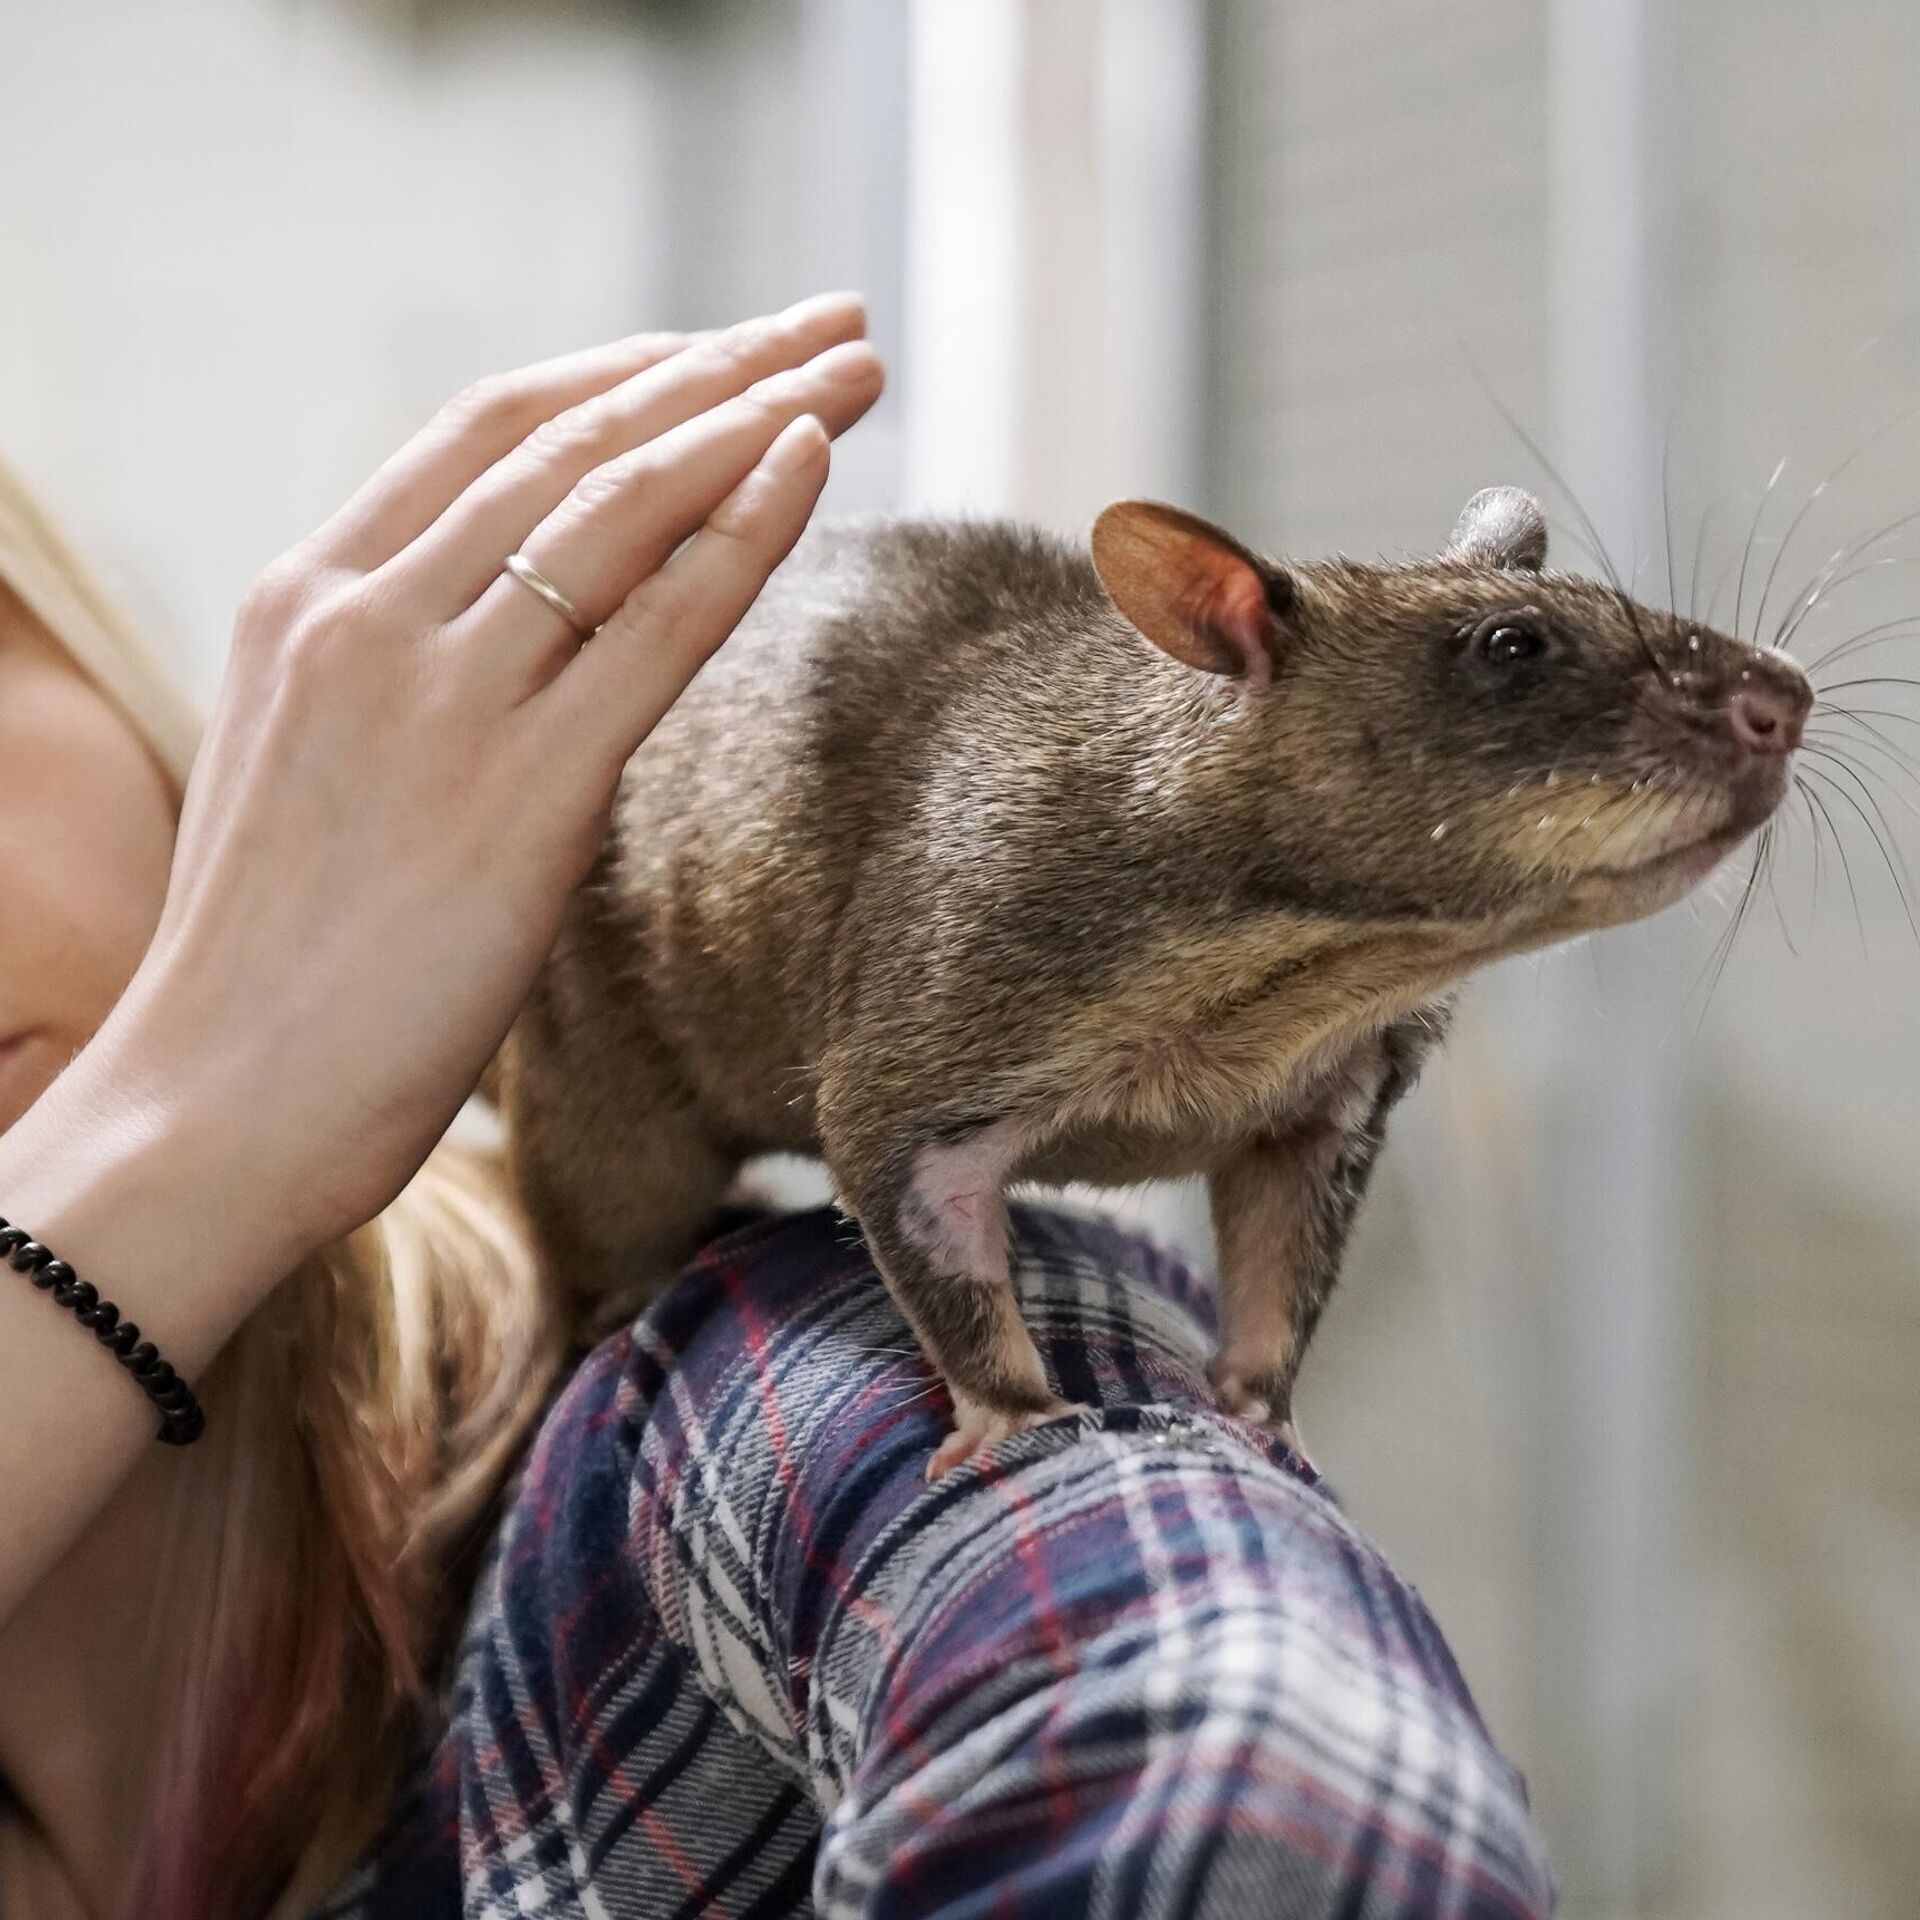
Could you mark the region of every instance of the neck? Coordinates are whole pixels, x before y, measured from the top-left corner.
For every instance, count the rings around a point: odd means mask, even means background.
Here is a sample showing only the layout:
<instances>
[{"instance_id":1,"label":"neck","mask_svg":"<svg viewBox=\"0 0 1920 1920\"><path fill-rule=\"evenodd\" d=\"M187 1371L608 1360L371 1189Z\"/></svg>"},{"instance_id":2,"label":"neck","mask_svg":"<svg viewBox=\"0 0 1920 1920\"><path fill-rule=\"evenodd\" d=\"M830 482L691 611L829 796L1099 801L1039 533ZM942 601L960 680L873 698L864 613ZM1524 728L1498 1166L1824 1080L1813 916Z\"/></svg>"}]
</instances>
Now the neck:
<instances>
[{"instance_id":1,"label":"neck","mask_svg":"<svg viewBox=\"0 0 1920 1920\"><path fill-rule=\"evenodd\" d=\"M202 1470L193 1458L155 1447L147 1454L72 1549L0 1629L0 1771L14 1828L8 1852L33 1856L34 1893L65 1880L77 1912L102 1920L117 1911L129 1881L168 1716L164 1690L174 1648L167 1622L156 1617L154 1572L167 1552L193 1549L169 1538L184 1475Z\"/></svg>"}]
</instances>

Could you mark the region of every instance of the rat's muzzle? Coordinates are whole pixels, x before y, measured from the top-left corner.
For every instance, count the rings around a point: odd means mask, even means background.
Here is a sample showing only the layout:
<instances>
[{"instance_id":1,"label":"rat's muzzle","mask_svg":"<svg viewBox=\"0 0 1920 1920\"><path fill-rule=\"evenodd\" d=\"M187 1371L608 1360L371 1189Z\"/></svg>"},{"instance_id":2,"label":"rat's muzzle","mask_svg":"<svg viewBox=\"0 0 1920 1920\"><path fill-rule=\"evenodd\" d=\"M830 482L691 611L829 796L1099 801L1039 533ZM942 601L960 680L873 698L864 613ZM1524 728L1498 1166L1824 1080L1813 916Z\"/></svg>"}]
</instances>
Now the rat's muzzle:
<instances>
[{"instance_id":1,"label":"rat's muzzle","mask_svg":"<svg viewBox=\"0 0 1920 1920\"><path fill-rule=\"evenodd\" d=\"M1667 674L1644 710L1651 725L1648 746L1671 761L1683 779L1718 787L1725 799L1724 815L1714 826L1749 832L1771 814L1788 790L1791 754L1799 747L1815 697L1799 666L1785 655L1710 632L1690 636L1685 667Z\"/></svg>"},{"instance_id":2,"label":"rat's muzzle","mask_svg":"<svg viewBox=\"0 0 1920 1920\"><path fill-rule=\"evenodd\" d=\"M1789 657L1707 632L1689 649L1686 669L1665 674L1642 709L1642 748L1671 768L1671 777L1643 780L1624 827L1607 832L1593 873L1621 891L1635 912L1650 911L1685 892L1772 815L1789 790L1792 754L1800 744L1815 695L1803 672Z\"/></svg>"},{"instance_id":3,"label":"rat's muzzle","mask_svg":"<svg viewBox=\"0 0 1920 1920\"><path fill-rule=\"evenodd\" d=\"M1726 727L1737 749L1744 754L1785 756L1798 748L1814 698L1813 689L1798 666L1783 654L1753 649L1751 663L1740 668L1726 701Z\"/></svg>"},{"instance_id":4,"label":"rat's muzzle","mask_svg":"<svg viewBox=\"0 0 1920 1920\"><path fill-rule=\"evenodd\" d=\"M1800 667L1782 653L1733 644L1719 685L1704 706L1709 722L1696 748L1727 781L1728 827L1750 831L1771 815L1786 795L1791 777L1791 756L1801 743L1804 727L1814 702L1814 691Z\"/></svg>"}]
</instances>

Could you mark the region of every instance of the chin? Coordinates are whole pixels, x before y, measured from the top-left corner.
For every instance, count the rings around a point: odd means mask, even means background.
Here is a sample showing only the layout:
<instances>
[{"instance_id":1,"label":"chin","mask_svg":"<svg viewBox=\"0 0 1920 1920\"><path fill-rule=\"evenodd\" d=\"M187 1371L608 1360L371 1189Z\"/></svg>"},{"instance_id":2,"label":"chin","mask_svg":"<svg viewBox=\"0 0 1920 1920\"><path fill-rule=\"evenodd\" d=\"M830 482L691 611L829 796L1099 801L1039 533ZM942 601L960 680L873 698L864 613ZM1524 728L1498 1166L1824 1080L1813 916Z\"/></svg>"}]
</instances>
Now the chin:
<instances>
[{"instance_id":1,"label":"chin","mask_svg":"<svg viewBox=\"0 0 1920 1920\"><path fill-rule=\"evenodd\" d=\"M1648 917L1678 902L1708 878L1764 821L1765 816L1736 821L1623 868L1594 872L1584 877L1577 890L1597 911L1596 925L1608 925Z\"/></svg>"}]
</instances>

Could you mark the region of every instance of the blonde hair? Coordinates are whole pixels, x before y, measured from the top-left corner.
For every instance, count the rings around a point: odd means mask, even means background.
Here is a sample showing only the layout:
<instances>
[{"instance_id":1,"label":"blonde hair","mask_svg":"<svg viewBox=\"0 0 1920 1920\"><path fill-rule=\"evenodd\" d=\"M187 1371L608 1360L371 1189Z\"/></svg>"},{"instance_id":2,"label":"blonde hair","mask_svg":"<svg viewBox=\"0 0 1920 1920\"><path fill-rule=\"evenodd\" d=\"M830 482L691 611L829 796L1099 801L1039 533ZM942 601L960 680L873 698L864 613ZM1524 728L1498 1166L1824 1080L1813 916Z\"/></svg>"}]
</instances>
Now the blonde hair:
<instances>
[{"instance_id":1,"label":"blonde hair","mask_svg":"<svg viewBox=\"0 0 1920 1920\"><path fill-rule=\"evenodd\" d=\"M73 551L10 468L0 461L0 579L144 738L178 788L184 786L199 732L199 718L158 655Z\"/></svg>"},{"instance_id":2,"label":"blonde hair","mask_svg":"<svg viewBox=\"0 0 1920 1920\"><path fill-rule=\"evenodd\" d=\"M323 1896L376 1835L401 1777L418 1714L440 1678L496 1497L554 1381L569 1332L541 1285L498 1149L447 1140L382 1216L305 1262L241 1328L200 1386L210 1416L207 1438L181 1461L167 1563L159 1570L154 1615L181 1656L128 1911L180 1920L244 1920L303 1911ZM159 657L6 468L0 464L0 579L145 739L180 797L199 722Z\"/></svg>"}]
</instances>

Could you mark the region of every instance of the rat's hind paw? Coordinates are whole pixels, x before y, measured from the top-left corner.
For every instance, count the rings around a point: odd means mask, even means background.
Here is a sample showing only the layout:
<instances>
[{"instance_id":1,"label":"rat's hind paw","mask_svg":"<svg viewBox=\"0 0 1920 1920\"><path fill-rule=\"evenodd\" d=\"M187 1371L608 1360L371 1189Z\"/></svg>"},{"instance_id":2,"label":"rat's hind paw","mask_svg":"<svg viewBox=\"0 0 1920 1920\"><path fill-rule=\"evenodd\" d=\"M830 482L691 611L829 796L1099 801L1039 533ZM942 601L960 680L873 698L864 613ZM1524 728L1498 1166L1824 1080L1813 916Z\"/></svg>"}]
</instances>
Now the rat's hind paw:
<instances>
[{"instance_id":1,"label":"rat's hind paw","mask_svg":"<svg viewBox=\"0 0 1920 1920\"><path fill-rule=\"evenodd\" d=\"M930 1485L946 1472L1006 1437L1048 1422L1088 1411L1084 1404L1059 1401L1038 1411L1007 1413L956 1400L954 1429L932 1454L925 1475Z\"/></svg>"}]
</instances>

